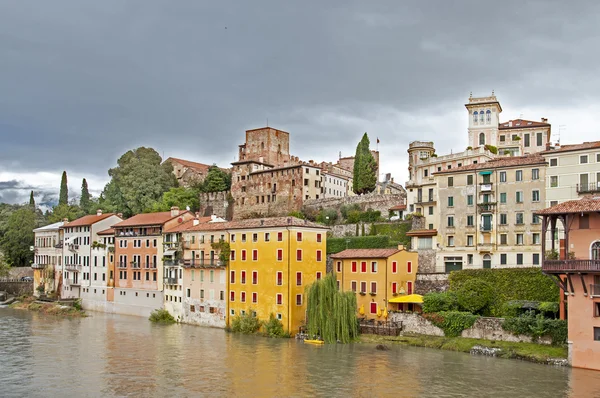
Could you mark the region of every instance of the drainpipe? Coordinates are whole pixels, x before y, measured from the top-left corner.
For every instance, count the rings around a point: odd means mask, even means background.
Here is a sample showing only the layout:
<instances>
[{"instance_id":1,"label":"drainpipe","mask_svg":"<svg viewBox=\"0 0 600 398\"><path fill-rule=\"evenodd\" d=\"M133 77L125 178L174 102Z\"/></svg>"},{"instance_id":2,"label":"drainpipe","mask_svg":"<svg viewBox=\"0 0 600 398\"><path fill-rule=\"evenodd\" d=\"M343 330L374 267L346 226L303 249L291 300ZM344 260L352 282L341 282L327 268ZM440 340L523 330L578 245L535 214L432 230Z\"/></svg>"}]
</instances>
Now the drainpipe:
<instances>
[{"instance_id":1,"label":"drainpipe","mask_svg":"<svg viewBox=\"0 0 600 398\"><path fill-rule=\"evenodd\" d=\"M226 322L226 327L229 327L230 323L229 321L230 319L230 276L231 268L230 270L231 260L231 255L228 262L227 262L225 267L226 271L226 287L227 285L225 298L226 304L226 312L225 316ZM228 236L228 241L231 242L231 240L230 231L226 230L225 232Z\"/></svg>"},{"instance_id":2,"label":"drainpipe","mask_svg":"<svg viewBox=\"0 0 600 398\"><path fill-rule=\"evenodd\" d=\"M291 278L290 274L291 270L290 271L291 265L291 232L288 226L286 229L288 232L288 259L287 263L288 267L288 289L287 300L288 304L287 308L288 328L288 333L291 333L291 318L290 314L291 302L290 303L291 297Z\"/></svg>"}]
</instances>

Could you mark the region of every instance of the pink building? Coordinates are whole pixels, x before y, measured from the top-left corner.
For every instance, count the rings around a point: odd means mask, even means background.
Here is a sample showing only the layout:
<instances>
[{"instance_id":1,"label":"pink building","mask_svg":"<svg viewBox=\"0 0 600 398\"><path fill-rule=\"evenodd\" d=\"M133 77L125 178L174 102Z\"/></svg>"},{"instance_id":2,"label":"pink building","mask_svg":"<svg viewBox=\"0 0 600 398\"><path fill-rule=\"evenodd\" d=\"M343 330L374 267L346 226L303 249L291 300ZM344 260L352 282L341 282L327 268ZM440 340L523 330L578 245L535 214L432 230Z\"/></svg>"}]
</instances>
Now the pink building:
<instances>
[{"instance_id":1,"label":"pink building","mask_svg":"<svg viewBox=\"0 0 600 398\"><path fill-rule=\"evenodd\" d=\"M564 202L538 212L543 218L542 229L543 233L542 244L543 259L542 270L555 278L566 297L568 312L569 360L573 367L600 370L600 197L598 198L586 198ZM557 236L557 221L560 221L565 232L564 240L558 248L556 239L551 238ZM552 240L550 250L545 247L547 237ZM565 309L561 308L561 316Z\"/></svg>"}]
</instances>

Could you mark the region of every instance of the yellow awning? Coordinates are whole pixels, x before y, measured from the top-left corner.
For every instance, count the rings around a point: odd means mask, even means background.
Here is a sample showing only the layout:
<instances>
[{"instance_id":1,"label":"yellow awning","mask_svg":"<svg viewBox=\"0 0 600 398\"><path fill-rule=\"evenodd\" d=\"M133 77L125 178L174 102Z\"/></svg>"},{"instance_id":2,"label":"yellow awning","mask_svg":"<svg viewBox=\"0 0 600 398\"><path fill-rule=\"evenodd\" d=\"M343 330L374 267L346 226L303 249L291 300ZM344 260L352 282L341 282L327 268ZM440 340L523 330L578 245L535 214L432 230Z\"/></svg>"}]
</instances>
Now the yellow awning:
<instances>
[{"instance_id":1,"label":"yellow awning","mask_svg":"<svg viewBox=\"0 0 600 398\"><path fill-rule=\"evenodd\" d=\"M416 294L411 294L411 295L396 297L389 300L389 303L423 303L423 296Z\"/></svg>"}]
</instances>

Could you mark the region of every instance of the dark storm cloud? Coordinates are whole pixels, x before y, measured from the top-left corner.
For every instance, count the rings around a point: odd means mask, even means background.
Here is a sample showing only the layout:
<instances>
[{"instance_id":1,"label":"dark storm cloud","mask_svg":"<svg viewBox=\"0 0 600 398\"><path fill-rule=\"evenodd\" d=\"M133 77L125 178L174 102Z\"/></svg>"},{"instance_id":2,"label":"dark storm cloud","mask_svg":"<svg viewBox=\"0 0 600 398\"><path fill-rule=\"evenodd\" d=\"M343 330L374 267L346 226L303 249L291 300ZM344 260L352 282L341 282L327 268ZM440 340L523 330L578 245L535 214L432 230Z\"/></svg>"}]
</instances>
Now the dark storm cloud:
<instances>
[{"instance_id":1,"label":"dark storm cloud","mask_svg":"<svg viewBox=\"0 0 600 398\"><path fill-rule=\"evenodd\" d=\"M599 6L596 2L522 1L483 4L469 1L357 1L299 2L115 1L90 2L54 0L50 2L24 1L0 3L0 138L0 171L71 171L106 178L106 171L124 151L137 146L153 146L162 153L208 163L229 164L244 138L244 130L269 124L292 133L292 152L304 159L335 160L340 152L351 154L362 132L369 131L372 143L379 136L384 165L395 174L406 173L406 146L414 139L435 139L438 152L465 146L466 116L463 105L469 94L486 95L495 88L506 111L506 119L516 117L522 108L548 109L546 118L566 107L595 103L600 81L596 74Z\"/></svg>"}]
</instances>

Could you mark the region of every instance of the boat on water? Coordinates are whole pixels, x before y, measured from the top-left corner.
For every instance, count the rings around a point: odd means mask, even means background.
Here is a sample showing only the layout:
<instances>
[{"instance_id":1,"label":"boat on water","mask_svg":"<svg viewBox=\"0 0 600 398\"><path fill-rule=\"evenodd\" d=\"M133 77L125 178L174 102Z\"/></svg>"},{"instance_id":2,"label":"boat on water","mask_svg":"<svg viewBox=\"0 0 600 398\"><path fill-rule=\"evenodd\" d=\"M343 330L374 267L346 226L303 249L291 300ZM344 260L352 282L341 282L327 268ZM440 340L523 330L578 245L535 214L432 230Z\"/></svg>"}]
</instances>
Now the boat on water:
<instances>
[{"instance_id":1,"label":"boat on water","mask_svg":"<svg viewBox=\"0 0 600 398\"><path fill-rule=\"evenodd\" d=\"M308 344L321 345L325 344L323 340L312 340L306 339L305 338L304 343Z\"/></svg>"}]
</instances>

